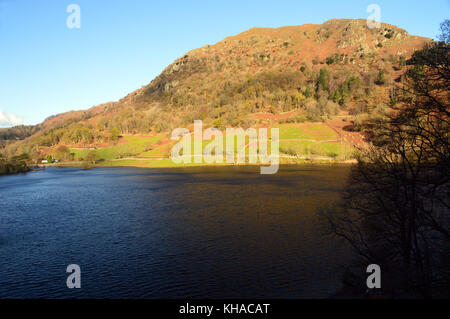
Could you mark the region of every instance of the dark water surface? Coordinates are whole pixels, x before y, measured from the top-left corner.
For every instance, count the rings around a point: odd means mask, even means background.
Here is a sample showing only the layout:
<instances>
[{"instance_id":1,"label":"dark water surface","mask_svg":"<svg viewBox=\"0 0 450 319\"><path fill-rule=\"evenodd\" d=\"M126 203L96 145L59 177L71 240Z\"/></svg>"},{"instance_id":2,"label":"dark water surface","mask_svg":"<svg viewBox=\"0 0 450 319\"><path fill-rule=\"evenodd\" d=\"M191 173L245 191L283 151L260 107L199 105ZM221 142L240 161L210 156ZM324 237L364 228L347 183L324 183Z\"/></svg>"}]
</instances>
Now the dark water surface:
<instances>
[{"instance_id":1,"label":"dark water surface","mask_svg":"<svg viewBox=\"0 0 450 319\"><path fill-rule=\"evenodd\" d=\"M313 298L327 297L341 288L342 267L349 261L349 253L340 242L323 234L323 228L316 216L317 208L338 198L350 167L294 166L285 168L275 175L259 175L259 168L242 167L171 169L103 168L86 171L75 168L52 168L23 175L0 177L0 298L84 297L103 298ZM70 264L80 264L82 289L69 290L66 286L66 267Z\"/></svg>"}]
</instances>

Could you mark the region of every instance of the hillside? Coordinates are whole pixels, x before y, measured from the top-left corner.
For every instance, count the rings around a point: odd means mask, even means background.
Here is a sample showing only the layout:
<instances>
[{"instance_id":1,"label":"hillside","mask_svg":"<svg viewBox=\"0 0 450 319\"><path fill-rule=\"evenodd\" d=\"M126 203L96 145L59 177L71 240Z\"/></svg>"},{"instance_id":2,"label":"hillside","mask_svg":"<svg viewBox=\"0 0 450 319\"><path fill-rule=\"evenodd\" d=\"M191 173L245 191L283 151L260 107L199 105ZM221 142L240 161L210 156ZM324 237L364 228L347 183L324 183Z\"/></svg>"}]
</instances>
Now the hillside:
<instances>
[{"instance_id":1,"label":"hillside","mask_svg":"<svg viewBox=\"0 0 450 319\"><path fill-rule=\"evenodd\" d=\"M9 155L28 153L35 162L49 155L58 157L63 145L70 149L72 160L85 160L89 148L96 148L98 158L107 161L123 158L140 158L140 164L145 166L157 157L159 161L168 157L171 144L167 136L174 127L192 127L193 120L202 119L205 127L280 127L281 149L286 158L309 158L313 155L344 160L349 159L355 146L364 146L364 133L360 131L362 122L382 120L385 110L396 103L396 90L407 67L406 62L414 51L422 48L430 39L409 35L406 31L384 23L380 29L367 29L366 20L329 20L321 25L306 25L277 28L254 28L215 44L190 51L170 65L149 84L131 93L119 101L102 104L85 111L74 111L50 117L30 131L32 135L20 141L9 142L4 152ZM66 153L61 159L69 160Z\"/></svg>"}]
</instances>

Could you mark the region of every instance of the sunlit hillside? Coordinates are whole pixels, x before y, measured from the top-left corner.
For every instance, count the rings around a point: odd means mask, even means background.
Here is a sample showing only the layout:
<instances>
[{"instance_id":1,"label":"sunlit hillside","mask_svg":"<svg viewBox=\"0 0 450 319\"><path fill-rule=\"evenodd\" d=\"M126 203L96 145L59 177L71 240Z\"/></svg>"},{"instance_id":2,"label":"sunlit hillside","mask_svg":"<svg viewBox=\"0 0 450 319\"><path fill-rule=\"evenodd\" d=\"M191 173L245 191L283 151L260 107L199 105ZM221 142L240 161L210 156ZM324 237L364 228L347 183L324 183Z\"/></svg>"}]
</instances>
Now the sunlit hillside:
<instances>
[{"instance_id":1,"label":"sunlit hillside","mask_svg":"<svg viewBox=\"0 0 450 319\"><path fill-rule=\"evenodd\" d=\"M365 20L329 20L321 25L308 25L285 27L277 29L254 28L215 44L190 51L170 65L148 85L133 92L119 101L102 104L85 111L75 111L53 116L37 126L7 140L6 152L9 156L28 153L34 162L50 155L65 161L84 160L89 149L96 149L96 156L105 162L127 158L137 159L168 158L172 142L169 135L172 129L179 127L192 128L193 120L203 120L204 126L223 129L227 127L280 127L280 149L285 161L300 159L349 160L356 149L365 145L364 126L382 122L388 109L396 104L397 87L401 85L402 76L407 67L407 61L415 50L421 49L430 39L409 35L406 31L384 23L380 29L368 29ZM60 146L65 146L71 153L62 155Z\"/></svg>"}]
</instances>

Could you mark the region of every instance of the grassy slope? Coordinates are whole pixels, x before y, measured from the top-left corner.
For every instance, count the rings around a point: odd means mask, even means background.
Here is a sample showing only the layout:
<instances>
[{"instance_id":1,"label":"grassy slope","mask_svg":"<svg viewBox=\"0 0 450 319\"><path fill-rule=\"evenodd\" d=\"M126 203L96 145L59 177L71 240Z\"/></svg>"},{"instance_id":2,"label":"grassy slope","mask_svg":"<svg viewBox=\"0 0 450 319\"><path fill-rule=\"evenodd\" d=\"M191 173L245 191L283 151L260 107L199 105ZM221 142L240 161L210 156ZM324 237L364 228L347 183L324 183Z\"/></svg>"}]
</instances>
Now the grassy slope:
<instances>
[{"instance_id":1,"label":"grassy slope","mask_svg":"<svg viewBox=\"0 0 450 319\"><path fill-rule=\"evenodd\" d=\"M280 126L280 152L288 155L302 157L312 157L314 156L329 157L339 160L347 160L351 158L354 150L349 144L341 141L337 133L327 126L321 123L308 123L304 124L288 124Z\"/></svg>"},{"instance_id":2,"label":"grassy slope","mask_svg":"<svg viewBox=\"0 0 450 319\"><path fill-rule=\"evenodd\" d=\"M349 144L341 142L338 135L329 127L322 123L303 123L301 124L282 124L277 126L279 129L281 163L301 162L307 159L344 161L351 158L354 150ZM96 150L98 157L100 158L99 165L104 166L126 166L149 167L174 167L185 166L184 164L178 165L172 162L170 158L170 151L176 142L168 140L166 136L162 135L152 137L140 136L127 136L122 138L120 142L116 145L104 148L100 148ZM85 149L70 149L74 156L75 160L85 159L89 151ZM202 148L204 150L209 141L203 141ZM226 138L224 135L223 139L224 151L226 148ZM194 142L192 137L192 153L194 150ZM199 165L194 163L189 165ZM237 151L235 143L235 152Z\"/></svg>"},{"instance_id":3,"label":"grassy slope","mask_svg":"<svg viewBox=\"0 0 450 319\"><path fill-rule=\"evenodd\" d=\"M127 157L133 157L144 152L148 149L155 146L156 144L163 136L160 135L152 137L130 136L124 137L120 143L116 145L110 147L97 149L96 151L99 158L105 160L109 160ZM85 159L89 151L90 150L84 149L71 149L71 151L74 155L74 160Z\"/></svg>"}]
</instances>

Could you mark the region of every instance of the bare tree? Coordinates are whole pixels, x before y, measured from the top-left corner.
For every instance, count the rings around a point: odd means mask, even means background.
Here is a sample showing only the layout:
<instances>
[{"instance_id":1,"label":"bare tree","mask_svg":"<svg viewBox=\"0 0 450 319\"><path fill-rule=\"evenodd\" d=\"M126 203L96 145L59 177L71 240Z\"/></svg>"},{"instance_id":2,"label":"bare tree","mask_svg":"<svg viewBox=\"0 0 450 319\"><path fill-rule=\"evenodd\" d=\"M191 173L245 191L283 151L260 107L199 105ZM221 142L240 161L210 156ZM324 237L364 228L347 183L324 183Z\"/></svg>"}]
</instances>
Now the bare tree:
<instances>
[{"instance_id":1,"label":"bare tree","mask_svg":"<svg viewBox=\"0 0 450 319\"><path fill-rule=\"evenodd\" d=\"M352 171L343 201L339 208L324 214L328 221L333 233L344 238L349 242L363 262L379 264L384 270L388 293L394 295L409 295L426 297L441 296L450 296L450 185L449 181L450 163L449 137L450 133L449 112L450 73L449 44L444 42L430 44L422 50L416 52L408 63L410 66L404 77L404 86L401 90L400 102L393 111L387 124L376 128L372 134L374 143L370 149L362 151L357 165Z\"/></svg>"}]
</instances>

